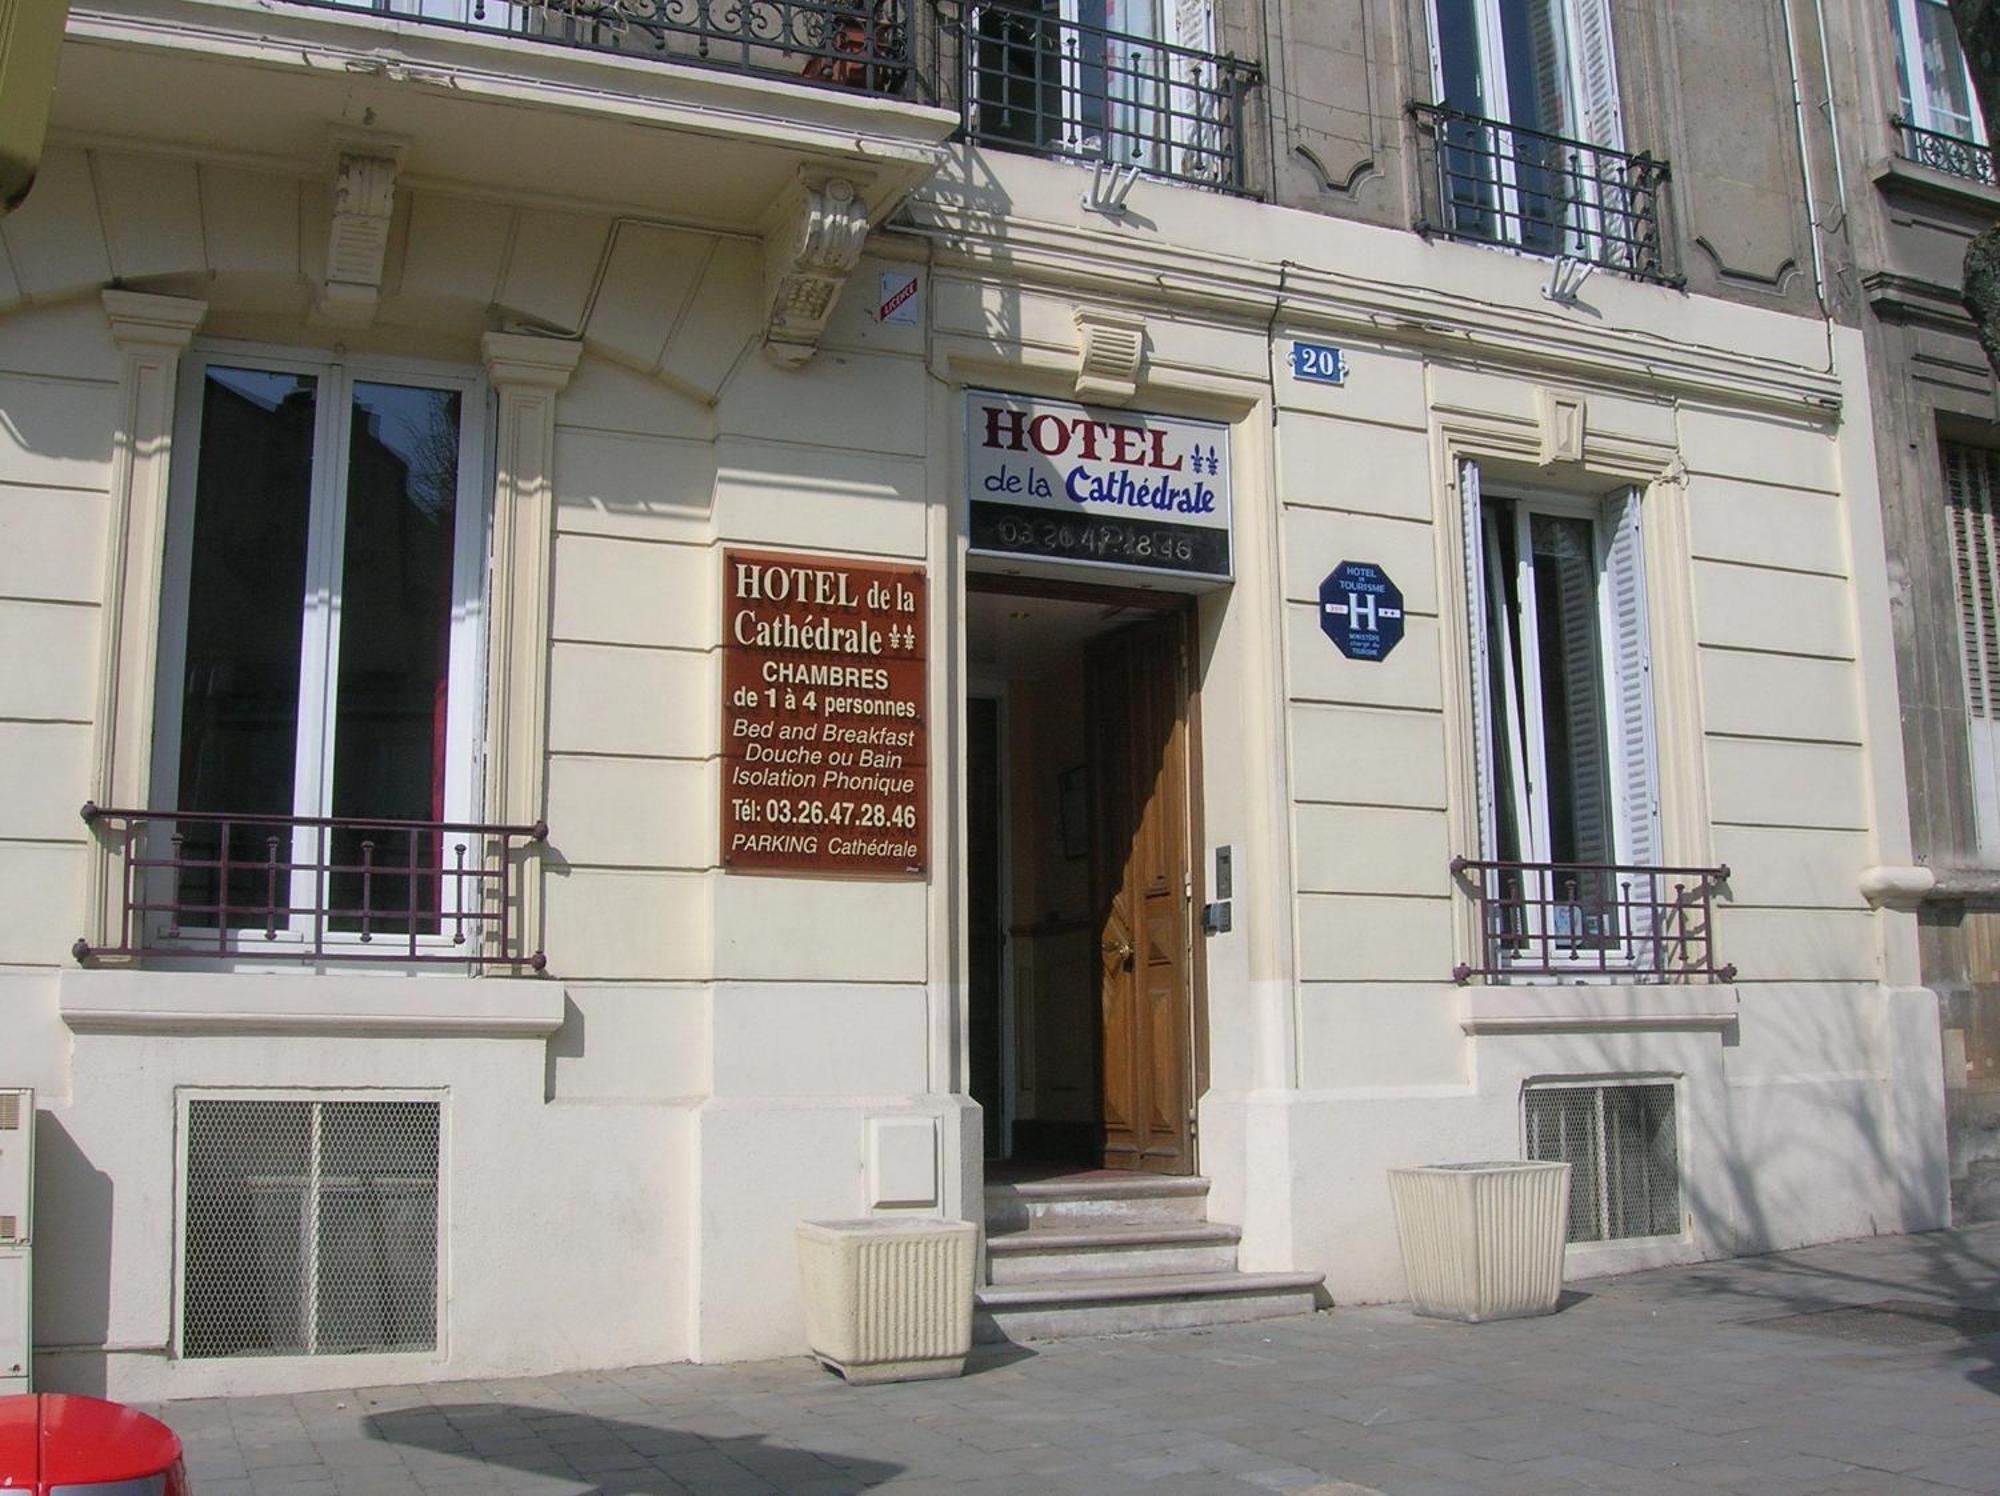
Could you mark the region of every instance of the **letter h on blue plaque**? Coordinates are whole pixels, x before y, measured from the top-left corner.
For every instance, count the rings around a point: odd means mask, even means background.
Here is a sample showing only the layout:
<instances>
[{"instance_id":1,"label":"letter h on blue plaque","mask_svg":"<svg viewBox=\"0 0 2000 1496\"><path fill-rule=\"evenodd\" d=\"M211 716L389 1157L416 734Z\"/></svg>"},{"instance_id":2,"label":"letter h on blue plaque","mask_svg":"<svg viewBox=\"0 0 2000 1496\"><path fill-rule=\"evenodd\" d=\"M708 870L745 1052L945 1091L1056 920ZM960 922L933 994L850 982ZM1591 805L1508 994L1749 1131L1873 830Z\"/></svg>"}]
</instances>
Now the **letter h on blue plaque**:
<instances>
[{"instance_id":1,"label":"letter h on blue plaque","mask_svg":"<svg viewBox=\"0 0 2000 1496\"><path fill-rule=\"evenodd\" d=\"M1386 656L1404 636L1404 596L1377 564L1343 561L1325 578L1319 589L1319 621L1322 629L1347 658L1377 662Z\"/></svg>"}]
</instances>

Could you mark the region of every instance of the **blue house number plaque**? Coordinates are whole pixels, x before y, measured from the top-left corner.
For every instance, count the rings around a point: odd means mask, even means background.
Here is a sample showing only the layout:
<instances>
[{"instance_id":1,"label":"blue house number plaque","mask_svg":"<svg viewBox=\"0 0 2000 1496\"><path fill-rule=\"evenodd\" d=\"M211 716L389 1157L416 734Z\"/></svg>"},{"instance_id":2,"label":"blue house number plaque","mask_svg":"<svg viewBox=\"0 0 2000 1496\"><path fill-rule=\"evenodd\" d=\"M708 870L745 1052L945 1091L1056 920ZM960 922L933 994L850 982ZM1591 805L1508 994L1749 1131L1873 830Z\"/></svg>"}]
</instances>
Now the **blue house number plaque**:
<instances>
[{"instance_id":1,"label":"blue house number plaque","mask_svg":"<svg viewBox=\"0 0 2000 1496\"><path fill-rule=\"evenodd\" d=\"M1294 341L1292 348L1292 372L1297 379L1333 384L1344 384L1347 372L1342 350L1336 346Z\"/></svg>"},{"instance_id":2,"label":"blue house number plaque","mask_svg":"<svg viewBox=\"0 0 2000 1496\"><path fill-rule=\"evenodd\" d=\"M1319 589L1319 623L1323 630L1347 658L1379 662L1402 640L1405 630L1403 593L1375 563L1343 561L1325 578Z\"/></svg>"}]
</instances>

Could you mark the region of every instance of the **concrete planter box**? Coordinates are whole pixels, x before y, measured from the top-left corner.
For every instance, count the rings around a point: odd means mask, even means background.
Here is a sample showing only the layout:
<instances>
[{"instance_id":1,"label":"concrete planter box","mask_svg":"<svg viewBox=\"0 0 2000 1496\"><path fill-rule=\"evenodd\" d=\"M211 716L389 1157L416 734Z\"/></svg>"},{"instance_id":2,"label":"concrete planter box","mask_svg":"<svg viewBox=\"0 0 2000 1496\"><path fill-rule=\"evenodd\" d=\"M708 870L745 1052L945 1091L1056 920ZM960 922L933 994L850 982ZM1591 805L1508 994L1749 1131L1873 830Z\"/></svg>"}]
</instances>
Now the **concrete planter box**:
<instances>
[{"instance_id":1,"label":"concrete planter box","mask_svg":"<svg viewBox=\"0 0 2000 1496\"><path fill-rule=\"evenodd\" d=\"M1561 1290L1571 1165L1557 1162L1498 1161L1439 1165L1389 1170L1390 1188L1413 1307L1420 1314L1473 1322L1552 1313Z\"/></svg>"},{"instance_id":2,"label":"concrete planter box","mask_svg":"<svg viewBox=\"0 0 2000 1496\"><path fill-rule=\"evenodd\" d=\"M960 1376L971 1344L977 1230L969 1221L870 1219L798 1223L797 1234L802 1294L810 1349L820 1362L855 1384Z\"/></svg>"}]
</instances>

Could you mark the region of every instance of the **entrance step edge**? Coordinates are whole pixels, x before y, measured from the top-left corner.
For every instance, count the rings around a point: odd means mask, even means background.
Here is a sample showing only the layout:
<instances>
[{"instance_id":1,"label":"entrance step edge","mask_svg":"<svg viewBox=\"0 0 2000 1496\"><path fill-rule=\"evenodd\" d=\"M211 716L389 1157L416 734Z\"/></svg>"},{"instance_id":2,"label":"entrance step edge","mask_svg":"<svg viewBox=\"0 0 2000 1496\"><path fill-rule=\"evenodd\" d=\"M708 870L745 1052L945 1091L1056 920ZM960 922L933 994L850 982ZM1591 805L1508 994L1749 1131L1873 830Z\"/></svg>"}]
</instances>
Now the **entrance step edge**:
<instances>
[{"instance_id":1,"label":"entrance step edge","mask_svg":"<svg viewBox=\"0 0 2000 1496\"><path fill-rule=\"evenodd\" d=\"M1233 1244L1241 1240L1241 1228L1223 1223L1162 1221L1089 1226L1076 1221L1032 1229L990 1233L986 1242L990 1254L1025 1254L1069 1250L1112 1249L1175 1244Z\"/></svg>"},{"instance_id":2,"label":"entrance step edge","mask_svg":"<svg viewBox=\"0 0 2000 1496\"><path fill-rule=\"evenodd\" d=\"M1191 1176L1098 1172L1086 1176L1040 1180L989 1183L984 1187L988 1199L1041 1200L1164 1198L1195 1196L1206 1197L1211 1182L1202 1176Z\"/></svg>"},{"instance_id":3,"label":"entrance step edge","mask_svg":"<svg viewBox=\"0 0 2000 1496\"><path fill-rule=\"evenodd\" d=\"M1323 1275L1299 1272L1211 1273L1111 1279L1061 1279L983 1287L976 1292L974 1338L985 1342L1060 1338L1200 1326L1308 1314L1320 1305Z\"/></svg>"},{"instance_id":4,"label":"entrance step edge","mask_svg":"<svg viewBox=\"0 0 2000 1496\"><path fill-rule=\"evenodd\" d=\"M989 1281L995 1284L1059 1279L1167 1276L1234 1272L1241 1232L1237 1227L1215 1223L1162 1221L1137 1224L1089 1225L1069 1220L1048 1229L1028 1229L991 1235L987 1239Z\"/></svg>"},{"instance_id":5,"label":"entrance step edge","mask_svg":"<svg viewBox=\"0 0 2000 1496\"><path fill-rule=\"evenodd\" d=\"M1172 1222L1192 1224L1206 1219L1207 1179L1167 1176L1098 1177L1083 1179L988 1185L983 1196L988 1234L1027 1230L1078 1230L1101 1226Z\"/></svg>"}]
</instances>

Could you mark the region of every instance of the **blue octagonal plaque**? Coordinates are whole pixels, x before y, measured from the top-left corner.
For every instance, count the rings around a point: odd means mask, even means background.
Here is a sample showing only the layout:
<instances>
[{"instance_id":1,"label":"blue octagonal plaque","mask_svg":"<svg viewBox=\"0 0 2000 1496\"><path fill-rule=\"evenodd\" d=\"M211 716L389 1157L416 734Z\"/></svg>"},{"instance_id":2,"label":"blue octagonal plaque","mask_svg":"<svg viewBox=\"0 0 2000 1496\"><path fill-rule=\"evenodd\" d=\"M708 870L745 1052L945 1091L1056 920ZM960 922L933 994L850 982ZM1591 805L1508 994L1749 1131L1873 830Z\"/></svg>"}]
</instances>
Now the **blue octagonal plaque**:
<instances>
[{"instance_id":1,"label":"blue octagonal plaque","mask_svg":"<svg viewBox=\"0 0 2000 1496\"><path fill-rule=\"evenodd\" d=\"M1400 590L1375 563L1342 561L1323 581L1319 590L1319 621L1322 629L1347 658L1380 662L1404 636L1404 598Z\"/></svg>"}]
</instances>

